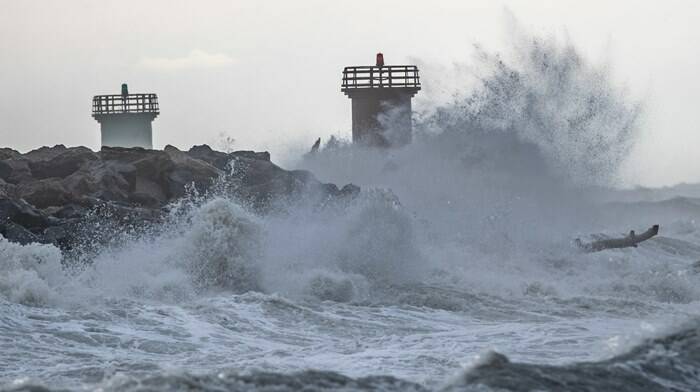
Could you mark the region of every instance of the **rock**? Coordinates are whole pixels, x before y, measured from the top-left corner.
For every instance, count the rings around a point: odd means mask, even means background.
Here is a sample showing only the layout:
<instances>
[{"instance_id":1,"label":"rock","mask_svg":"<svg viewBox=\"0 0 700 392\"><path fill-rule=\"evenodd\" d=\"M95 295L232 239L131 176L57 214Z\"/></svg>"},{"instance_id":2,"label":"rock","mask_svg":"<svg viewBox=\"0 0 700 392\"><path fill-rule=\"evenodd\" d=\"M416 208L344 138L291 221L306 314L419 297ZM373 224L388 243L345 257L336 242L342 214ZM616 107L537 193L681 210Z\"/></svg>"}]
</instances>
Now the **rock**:
<instances>
[{"instance_id":1,"label":"rock","mask_svg":"<svg viewBox=\"0 0 700 392\"><path fill-rule=\"evenodd\" d=\"M340 190L338 195L348 198L353 198L360 194L361 189L359 186L352 184L347 184Z\"/></svg>"},{"instance_id":2,"label":"rock","mask_svg":"<svg viewBox=\"0 0 700 392\"><path fill-rule=\"evenodd\" d=\"M14 197L15 193L15 186L11 184L6 183L4 180L0 179L0 198L9 198Z\"/></svg>"},{"instance_id":3,"label":"rock","mask_svg":"<svg viewBox=\"0 0 700 392\"><path fill-rule=\"evenodd\" d=\"M33 180L27 159L22 158L16 159L8 159L0 162L0 179L12 184L18 184L25 181L31 181Z\"/></svg>"},{"instance_id":4,"label":"rock","mask_svg":"<svg viewBox=\"0 0 700 392\"><path fill-rule=\"evenodd\" d=\"M134 181L133 190L129 196L129 200L133 202L144 206L156 208L159 206L164 204L168 199L161 186L148 178L141 176L137 176Z\"/></svg>"},{"instance_id":5,"label":"rock","mask_svg":"<svg viewBox=\"0 0 700 392\"><path fill-rule=\"evenodd\" d=\"M62 220L73 220L81 218L88 212L88 208L75 204L68 204L61 207L55 209L51 211L51 215Z\"/></svg>"},{"instance_id":6,"label":"rock","mask_svg":"<svg viewBox=\"0 0 700 392\"><path fill-rule=\"evenodd\" d=\"M55 154L45 151L40 154L35 154L34 159L30 159L28 164L33 178L40 179L56 177L66 177L77 171L84 165L90 162L98 159L97 155L90 150L84 147L80 147L68 149L64 147L60 153Z\"/></svg>"},{"instance_id":7,"label":"rock","mask_svg":"<svg viewBox=\"0 0 700 392\"><path fill-rule=\"evenodd\" d=\"M23 155L24 158L33 161L49 160L69 150L64 145L60 144L52 147L44 146L40 148L31 151Z\"/></svg>"},{"instance_id":8,"label":"rock","mask_svg":"<svg viewBox=\"0 0 700 392\"><path fill-rule=\"evenodd\" d=\"M227 170L229 162L234 158L232 155L212 150L208 145L199 145L197 146L193 146L187 153L190 157L204 161L217 168L220 170Z\"/></svg>"},{"instance_id":9,"label":"rock","mask_svg":"<svg viewBox=\"0 0 700 392\"><path fill-rule=\"evenodd\" d=\"M100 154L104 163L119 171L128 184L128 190L121 186L117 188L132 194L136 193L136 197L130 197L131 201L147 201L148 206L156 203L161 205L172 200L183 196L187 185L192 184L198 189L205 190L222 171L204 161L193 158L171 146L165 151L116 148L103 148Z\"/></svg>"},{"instance_id":10,"label":"rock","mask_svg":"<svg viewBox=\"0 0 700 392\"><path fill-rule=\"evenodd\" d=\"M174 165L171 171L166 178L169 198L178 198L184 195L185 188L188 184L192 184L198 191L204 191L213 181L223 173L220 169L204 161L190 157L188 154L174 148L170 148L165 152Z\"/></svg>"},{"instance_id":11,"label":"rock","mask_svg":"<svg viewBox=\"0 0 700 392\"><path fill-rule=\"evenodd\" d=\"M11 223L17 224L27 229L42 229L50 225L50 221L48 217L44 215L38 210L23 200L0 199L0 225Z\"/></svg>"},{"instance_id":12,"label":"rock","mask_svg":"<svg viewBox=\"0 0 700 392\"><path fill-rule=\"evenodd\" d=\"M0 148L0 160L2 160L20 157L21 155L18 151L8 148Z\"/></svg>"},{"instance_id":13,"label":"rock","mask_svg":"<svg viewBox=\"0 0 700 392\"><path fill-rule=\"evenodd\" d=\"M13 173L13 167L12 167L10 162L0 161L0 177L3 181L4 182L8 180Z\"/></svg>"},{"instance_id":14,"label":"rock","mask_svg":"<svg viewBox=\"0 0 700 392\"><path fill-rule=\"evenodd\" d=\"M32 182L26 182L18 186L16 191L20 198L25 200L32 205L38 208L44 208L52 206L61 206L73 201L72 195L64 188L61 180L57 178L50 178Z\"/></svg>"},{"instance_id":15,"label":"rock","mask_svg":"<svg viewBox=\"0 0 700 392\"><path fill-rule=\"evenodd\" d=\"M269 152L265 151L264 152L246 151L236 151L230 154L235 157L247 158L256 160L260 160L264 161L271 162Z\"/></svg>"},{"instance_id":16,"label":"rock","mask_svg":"<svg viewBox=\"0 0 700 392\"><path fill-rule=\"evenodd\" d=\"M91 168L86 172L82 171L69 176L67 189L77 195L86 195L103 201L122 202L128 202L130 198L130 193L134 186L136 179L135 173L137 169L132 165L127 163L108 161L102 161L100 165Z\"/></svg>"},{"instance_id":17,"label":"rock","mask_svg":"<svg viewBox=\"0 0 700 392\"><path fill-rule=\"evenodd\" d=\"M207 191L218 178L230 174L231 163L236 170L224 185L233 194L263 214L278 200L297 200L324 205L330 200L353 197L360 191L355 185L347 185L340 190L333 184L322 184L310 172L298 170L287 171L272 163L268 152L241 151L226 153L212 150L208 145L195 146L185 152L169 145L162 151L133 148L103 147L98 153L83 147L68 147L58 145L53 147L43 147L25 154L9 149L0 149L0 232L6 233L17 241L35 241L55 243L68 249L80 233L77 229L88 218L111 219L123 225L136 225L160 220L169 204L184 196L190 186L201 192Z\"/></svg>"},{"instance_id":18,"label":"rock","mask_svg":"<svg viewBox=\"0 0 700 392\"><path fill-rule=\"evenodd\" d=\"M39 237L23 227L15 223L11 222L8 222L4 224L0 224L0 234L6 239L12 242L15 242L24 245L31 243L40 241Z\"/></svg>"},{"instance_id":19,"label":"rock","mask_svg":"<svg viewBox=\"0 0 700 392\"><path fill-rule=\"evenodd\" d=\"M242 158L250 160L261 160L270 162L270 156L269 152L241 151L236 151L229 154L212 150L208 145L200 145L198 146L193 146L187 153L189 156L206 162L221 170L228 171L228 166L231 161L237 158Z\"/></svg>"},{"instance_id":20,"label":"rock","mask_svg":"<svg viewBox=\"0 0 700 392\"><path fill-rule=\"evenodd\" d=\"M292 197L297 195L305 189L310 182L312 178L308 176L301 176L292 172L283 170L269 161L252 159L245 156L239 156L235 158L236 174L241 183L241 196L245 199L250 200L253 206L258 209L263 210L269 205L272 200Z\"/></svg>"}]
</instances>

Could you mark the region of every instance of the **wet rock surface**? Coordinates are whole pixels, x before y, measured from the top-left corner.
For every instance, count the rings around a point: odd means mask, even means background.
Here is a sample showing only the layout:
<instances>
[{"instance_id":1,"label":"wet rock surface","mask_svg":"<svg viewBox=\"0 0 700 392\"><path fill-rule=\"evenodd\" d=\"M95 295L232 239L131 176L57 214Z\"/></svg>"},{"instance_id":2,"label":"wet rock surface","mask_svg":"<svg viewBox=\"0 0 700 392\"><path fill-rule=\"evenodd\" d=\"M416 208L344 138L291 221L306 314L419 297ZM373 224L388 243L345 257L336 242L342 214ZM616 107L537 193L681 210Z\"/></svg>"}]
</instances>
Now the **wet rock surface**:
<instances>
[{"instance_id":1,"label":"wet rock surface","mask_svg":"<svg viewBox=\"0 0 700 392\"><path fill-rule=\"evenodd\" d=\"M226 153L213 150L207 145L194 146L187 152L168 145L163 151L132 148L106 147L96 153L85 147L67 147L59 145L53 147L43 147L25 154L6 148L0 148L0 233L9 240L21 243L37 242L52 243L69 249L81 222L97 211L105 211L122 221L142 222L157 221L167 209L169 204L183 197L189 192L207 192L214 186L221 186L220 179L225 178L226 190L243 200L255 211L264 212L275 207L279 201L304 198L310 202L319 204L338 199L353 198L360 190L352 184L339 189L336 185L320 183L309 171L287 171L274 164L268 152L240 151Z\"/></svg>"}]
</instances>

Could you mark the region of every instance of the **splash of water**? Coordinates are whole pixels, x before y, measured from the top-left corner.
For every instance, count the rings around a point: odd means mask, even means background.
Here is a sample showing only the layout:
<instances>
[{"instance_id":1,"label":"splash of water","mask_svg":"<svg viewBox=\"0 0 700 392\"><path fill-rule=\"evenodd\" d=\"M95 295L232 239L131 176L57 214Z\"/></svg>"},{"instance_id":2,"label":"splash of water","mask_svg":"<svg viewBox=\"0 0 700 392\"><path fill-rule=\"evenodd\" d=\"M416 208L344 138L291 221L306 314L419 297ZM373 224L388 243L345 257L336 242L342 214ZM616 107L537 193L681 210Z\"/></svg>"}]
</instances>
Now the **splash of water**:
<instances>
[{"instance_id":1,"label":"splash of water","mask_svg":"<svg viewBox=\"0 0 700 392\"><path fill-rule=\"evenodd\" d=\"M21 245L10 242L0 235L0 286L0 293L9 300L15 302L27 305L44 305L49 303L57 294L55 290L62 282L63 276L61 262L62 256L60 250L50 245L41 245L35 244Z\"/></svg>"},{"instance_id":2,"label":"splash of water","mask_svg":"<svg viewBox=\"0 0 700 392\"><path fill-rule=\"evenodd\" d=\"M511 17L509 33L510 52L504 53L490 53L477 45L472 68L478 80L475 88L458 90L454 93L452 102L427 110L418 126L424 133L449 133L451 138L472 134L471 142L476 143L487 134L503 133L515 138L518 142L534 145L550 174L569 182L585 185L616 185L620 166L627 157L639 130L642 105L628 97L625 89L616 86L611 79L609 66L592 64L583 57L570 41L562 42L555 37L541 38L530 34Z\"/></svg>"}]
</instances>

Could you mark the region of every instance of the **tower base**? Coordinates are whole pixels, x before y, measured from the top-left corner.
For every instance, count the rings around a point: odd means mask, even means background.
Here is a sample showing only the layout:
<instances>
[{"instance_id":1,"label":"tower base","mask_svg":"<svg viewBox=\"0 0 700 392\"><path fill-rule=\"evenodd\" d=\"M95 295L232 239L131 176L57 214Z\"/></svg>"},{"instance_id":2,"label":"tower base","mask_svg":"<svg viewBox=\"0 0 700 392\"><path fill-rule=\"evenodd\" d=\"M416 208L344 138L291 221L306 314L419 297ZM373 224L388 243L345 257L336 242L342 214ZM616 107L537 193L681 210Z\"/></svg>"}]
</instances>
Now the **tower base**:
<instances>
[{"instance_id":1,"label":"tower base","mask_svg":"<svg viewBox=\"0 0 700 392\"><path fill-rule=\"evenodd\" d=\"M411 99L415 92L410 89L380 88L376 89L359 89L346 94L352 99L352 127L353 143L373 147L399 147L410 143L412 138L412 106Z\"/></svg>"},{"instance_id":2,"label":"tower base","mask_svg":"<svg viewBox=\"0 0 700 392\"><path fill-rule=\"evenodd\" d=\"M101 145L108 147L139 147L149 149L153 149L152 136L152 121L156 118L157 114L151 113L117 113L111 114L94 115L95 119L101 124Z\"/></svg>"}]
</instances>

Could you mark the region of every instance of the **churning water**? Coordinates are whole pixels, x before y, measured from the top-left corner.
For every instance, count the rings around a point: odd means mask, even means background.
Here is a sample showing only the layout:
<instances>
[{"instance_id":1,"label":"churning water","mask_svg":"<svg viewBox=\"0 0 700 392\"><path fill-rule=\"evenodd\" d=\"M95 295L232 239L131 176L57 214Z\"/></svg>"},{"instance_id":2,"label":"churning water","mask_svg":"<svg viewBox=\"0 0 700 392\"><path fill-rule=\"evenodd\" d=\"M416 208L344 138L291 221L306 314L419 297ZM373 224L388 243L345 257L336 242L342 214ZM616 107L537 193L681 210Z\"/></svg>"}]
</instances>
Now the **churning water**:
<instances>
[{"instance_id":1,"label":"churning water","mask_svg":"<svg viewBox=\"0 0 700 392\"><path fill-rule=\"evenodd\" d=\"M634 141L640 108L612 86L605 70L588 64L571 45L518 35L511 60L479 51L479 83L424 111L417 122L413 144L391 152L358 150L336 139L298 163L324 181L362 185L362 195L352 202L312 208L302 201L260 216L224 191L186 198L173 206L166 224L113 235L109 244L95 247L87 237L84 253L63 254L52 245L17 245L0 238L0 385L7 390L76 389L131 390L315 390L332 389L435 390L697 390L700 382L700 264L700 200L680 197L662 202L609 203L624 192L602 188L616 185L618 170ZM583 254L570 244L574 238L600 233L615 235L659 223L663 233L635 248Z\"/></svg>"}]
</instances>

